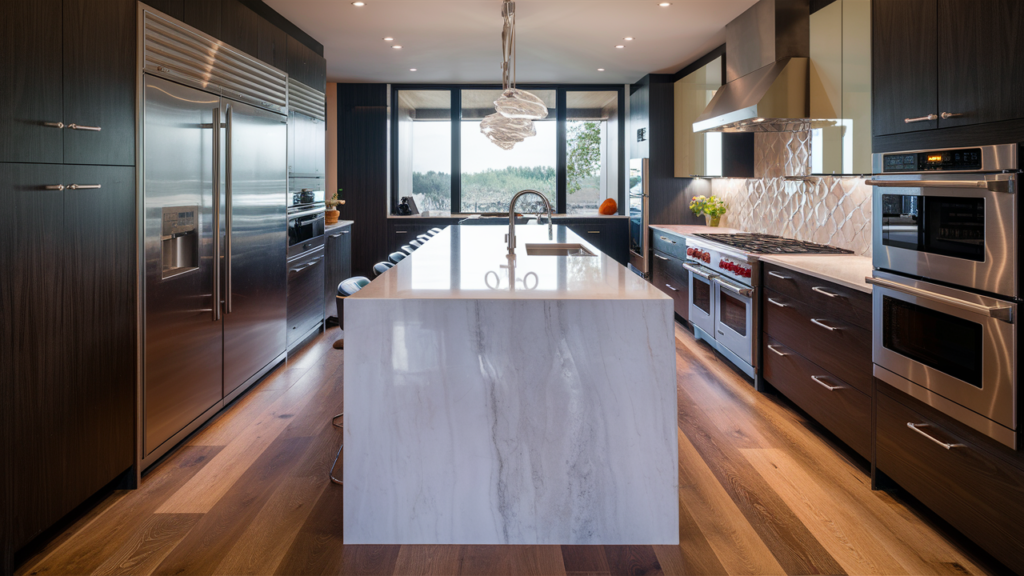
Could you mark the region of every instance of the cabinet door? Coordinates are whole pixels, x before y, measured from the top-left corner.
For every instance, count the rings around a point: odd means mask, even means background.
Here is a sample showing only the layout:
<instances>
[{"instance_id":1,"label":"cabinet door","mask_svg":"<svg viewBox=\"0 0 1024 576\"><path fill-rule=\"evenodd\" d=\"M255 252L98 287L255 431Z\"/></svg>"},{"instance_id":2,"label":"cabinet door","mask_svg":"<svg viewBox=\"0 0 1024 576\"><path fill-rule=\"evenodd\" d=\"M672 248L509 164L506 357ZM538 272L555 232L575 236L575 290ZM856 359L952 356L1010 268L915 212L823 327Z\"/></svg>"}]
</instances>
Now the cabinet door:
<instances>
[{"instance_id":1,"label":"cabinet door","mask_svg":"<svg viewBox=\"0 0 1024 576\"><path fill-rule=\"evenodd\" d=\"M321 92L326 92L326 59L310 50L311 64L311 82L310 86Z\"/></svg>"},{"instance_id":2,"label":"cabinet door","mask_svg":"<svg viewBox=\"0 0 1024 576\"><path fill-rule=\"evenodd\" d=\"M1024 118L1024 4L1018 0L938 0L938 99L939 127L948 127ZM942 120L941 113L962 115Z\"/></svg>"},{"instance_id":3,"label":"cabinet door","mask_svg":"<svg viewBox=\"0 0 1024 576\"><path fill-rule=\"evenodd\" d=\"M184 0L182 21L217 39L222 39L222 16L223 11L220 0Z\"/></svg>"},{"instance_id":4,"label":"cabinet door","mask_svg":"<svg viewBox=\"0 0 1024 576\"><path fill-rule=\"evenodd\" d=\"M302 83L308 86L312 86L311 58L314 54L311 50L295 38L289 36L287 40L287 72L289 76Z\"/></svg>"},{"instance_id":5,"label":"cabinet door","mask_svg":"<svg viewBox=\"0 0 1024 576\"><path fill-rule=\"evenodd\" d=\"M55 126L45 126L63 122L62 63L62 35L61 0L0 1L0 66L5 78L0 84L0 162L62 163L63 159L63 130Z\"/></svg>"},{"instance_id":6,"label":"cabinet door","mask_svg":"<svg viewBox=\"0 0 1024 576\"><path fill-rule=\"evenodd\" d=\"M130 467L133 463L136 365L135 169L130 167L88 166L67 166L65 170L65 183L69 185L99 185L99 189L66 190L63 206L65 214L63 229L64 277L60 307L63 314L61 340L65 343L61 363L67 366L62 387L72 408L60 418L70 423L67 452L62 454L67 470L74 471L70 481L66 478L63 491L72 506L82 502Z\"/></svg>"},{"instance_id":7,"label":"cabinet door","mask_svg":"<svg viewBox=\"0 0 1024 576\"><path fill-rule=\"evenodd\" d=\"M258 42L259 17L254 11L242 4L240 0L222 0L222 36L221 40L234 48L254 57L258 57Z\"/></svg>"},{"instance_id":8,"label":"cabinet door","mask_svg":"<svg viewBox=\"0 0 1024 576\"><path fill-rule=\"evenodd\" d=\"M938 126L938 121L907 121L938 114L936 45L937 41L936 0L874 0L872 7L872 67L873 85L872 120L873 134L877 136L933 129Z\"/></svg>"},{"instance_id":9,"label":"cabinet door","mask_svg":"<svg viewBox=\"0 0 1024 576\"><path fill-rule=\"evenodd\" d=\"M265 18L259 17L258 34L258 58L262 61L283 71L287 71L287 43L288 37L286 33Z\"/></svg>"},{"instance_id":10,"label":"cabinet door","mask_svg":"<svg viewBox=\"0 0 1024 576\"><path fill-rule=\"evenodd\" d=\"M184 20L184 0L146 0L145 4L173 18L180 20Z\"/></svg>"},{"instance_id":11,"label":"cabinet door","mask_svg":"<svg viewBox=\"0 0 1024 576\"><path fill-rule=\"evenodd\" d=\"M135 162L136 22L136 2L132 0L64 0L63 85L64 163L133 166Z\"/></svg>"},{"instance_id":12,"label":"cabinet door","mask_svg":"<svg viewBox=\"0 0 1024 576\"><path fill-rule=\"evenodd\" d=\"M352 276L351 257L351 226L345 226L327 231L325 254L326 265L325 270L325 318L337 317L336 298L338 284Z\"/></svg>"},{"instance_id":13,"label":"cabinet door","mask_svg":"<svg viewBox=\"0 0 1024 576\"><path fill-rule=\"evenodd\" d=\"M64 485L80 472L66 467L61 457L69 448L69 436L78 431L77 419L90 405L71 405L69 389L64 383L69 363L61 352L71 340L64 329L63 293L65 256L63 210L66 192L44 188L62 183L64 167L57 165L29 164L0 164L0 251L0 348L4 349L5 399L9 413L14 418L7 441L10 461L16 464L11 471L10 545L17 550L69 511Z\"/></svg>"}]
</instances>

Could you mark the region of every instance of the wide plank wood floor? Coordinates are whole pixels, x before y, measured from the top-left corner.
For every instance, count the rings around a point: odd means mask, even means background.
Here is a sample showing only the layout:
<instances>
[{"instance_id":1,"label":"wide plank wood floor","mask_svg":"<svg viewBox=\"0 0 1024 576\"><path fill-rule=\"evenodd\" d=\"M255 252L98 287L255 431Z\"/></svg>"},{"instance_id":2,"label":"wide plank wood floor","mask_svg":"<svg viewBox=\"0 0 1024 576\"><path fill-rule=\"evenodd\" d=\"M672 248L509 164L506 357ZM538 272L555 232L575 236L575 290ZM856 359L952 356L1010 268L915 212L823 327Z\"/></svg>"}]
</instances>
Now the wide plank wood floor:
<instances>
[{"instance_id":1,"label":"wide plank wood floor","mask_svg":"<svg viewBox=\"0 0 1024 576\"><path fill-rule=\"evenodd\" d=\"M680 546L342 546L342 487L329 483L327 472L343 436L329 419L343 410L343 353L330 347L340 332L332 328L229 408L144 478L140 490L115 492L20 566L18 574L102 575L195 574L507 575L772 574L979 574L1003 570L930 515L888 493L871 491L866 462L850 454L833 438L782 399L759 394L709 348L679 326L676 331L678 399L680 497Z\"/></svg>"}]
</instances>

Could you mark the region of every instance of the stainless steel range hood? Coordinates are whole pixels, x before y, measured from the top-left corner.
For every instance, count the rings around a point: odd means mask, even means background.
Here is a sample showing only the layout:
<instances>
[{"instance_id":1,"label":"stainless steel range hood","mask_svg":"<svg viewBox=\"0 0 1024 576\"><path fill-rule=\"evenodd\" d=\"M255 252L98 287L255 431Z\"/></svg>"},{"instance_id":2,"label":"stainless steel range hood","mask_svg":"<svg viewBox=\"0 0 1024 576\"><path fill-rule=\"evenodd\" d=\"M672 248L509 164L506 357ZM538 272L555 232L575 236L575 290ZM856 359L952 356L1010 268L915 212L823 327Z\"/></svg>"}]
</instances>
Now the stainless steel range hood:
<instances>
[{"instance_id":1,"label":"stainless steel range hood","mask_svg":"<svg viewBox=\"0 0 1024 576\"><path fill-rule=\"evenodd\" d=\"M726 83L715 95L705 110L693 124L693 132L781 132L802 131L810 129L808 68L809 62L809 0L761 0L726 26Z\"/></svg>"}]
</instances>

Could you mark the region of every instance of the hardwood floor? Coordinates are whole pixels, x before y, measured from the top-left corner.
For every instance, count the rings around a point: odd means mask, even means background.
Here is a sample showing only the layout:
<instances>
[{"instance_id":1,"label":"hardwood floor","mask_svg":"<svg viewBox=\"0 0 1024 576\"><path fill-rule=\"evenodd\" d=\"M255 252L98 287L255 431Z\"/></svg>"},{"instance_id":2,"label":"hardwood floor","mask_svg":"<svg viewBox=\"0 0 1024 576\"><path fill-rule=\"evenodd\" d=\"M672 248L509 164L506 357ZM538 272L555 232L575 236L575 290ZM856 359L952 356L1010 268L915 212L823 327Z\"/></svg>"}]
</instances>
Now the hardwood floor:
<instances>
[{"instance_id":1,"label":"hardwood floor","mask_svg":"<svg viewBox=\"0 0 1024 576\"><path fill-rule=\"evenodd\" d=\"M886 492L871 492L866 463L782 400L759 394L708 348L678 326L676 330L680 457L680 546L342 546L342 487L330 484L327 474L342 436L330 423L331 416L342 411L344 353L331 348L339 330L331 329L208 425L145 477L140 490L114 493L22 565L17 574L207 574L496 575L505 574L612 575L667 574L977 574L1005 570L922 513Z\"/></svg>"}]
</instances>

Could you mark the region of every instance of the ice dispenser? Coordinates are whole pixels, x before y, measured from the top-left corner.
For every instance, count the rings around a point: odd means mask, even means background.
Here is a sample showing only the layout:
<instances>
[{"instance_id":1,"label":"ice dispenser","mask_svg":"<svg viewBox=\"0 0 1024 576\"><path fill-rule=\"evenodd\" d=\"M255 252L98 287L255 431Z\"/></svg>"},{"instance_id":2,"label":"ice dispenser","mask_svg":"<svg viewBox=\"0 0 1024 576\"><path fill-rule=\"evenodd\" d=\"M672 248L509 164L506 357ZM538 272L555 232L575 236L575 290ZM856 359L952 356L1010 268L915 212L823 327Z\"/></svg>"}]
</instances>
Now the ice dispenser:
<instances>
[{"instance_id":1,"label":"ice dispenser","mask_svg":"<svg viewBox=\"0 0 1024 576\"><path fill-rule=\"evenodd\" d=\"M199 267L197 216L199 212L198 206L163 207L162 216L162 278L167 278L195 270Z\"/></svg>"}]
</instances>

